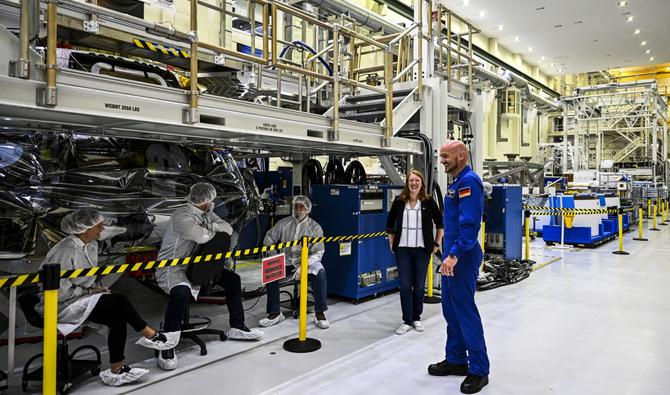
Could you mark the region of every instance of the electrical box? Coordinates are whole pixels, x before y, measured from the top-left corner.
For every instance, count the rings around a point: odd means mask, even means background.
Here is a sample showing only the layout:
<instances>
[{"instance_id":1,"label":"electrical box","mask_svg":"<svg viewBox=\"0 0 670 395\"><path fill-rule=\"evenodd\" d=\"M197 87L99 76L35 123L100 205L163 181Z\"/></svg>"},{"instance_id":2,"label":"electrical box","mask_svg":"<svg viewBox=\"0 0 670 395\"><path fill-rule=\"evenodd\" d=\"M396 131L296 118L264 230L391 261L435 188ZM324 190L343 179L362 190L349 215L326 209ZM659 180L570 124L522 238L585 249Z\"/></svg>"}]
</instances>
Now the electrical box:
<instances>
[{"instance_id":1,"label":"electrical box","mask_svg":"<svg viewBox=\"0 0 670 395\"><path fill-rule=\"evenodd\" d=\"M391 252L387 237L376 237L344 242L326 243L324 256L322 262L327 272L328 284L328 293L357 301L362 298L398 288L397 268L394 256ZM312 185L312 194L313 208L310 216L322 226L325 236L336 236L365 234L385 231L387 216L394 198L401 191L402 187L396 186L330 185Z\"/></svg>"},{"instance_id":2,"label":"electrical box","mask_svg":"<svg viewBox=\"0 0 670 395\"><path fill-rule=\"evenodd\" d=\"M523 228L522 193L521 186L517 185L499 184L501 185L494 185L490 200L486 203L485 252L488 254L500 255L506 260L520 260L522 256L522 232Z\"/></svg>"}]
</instances>

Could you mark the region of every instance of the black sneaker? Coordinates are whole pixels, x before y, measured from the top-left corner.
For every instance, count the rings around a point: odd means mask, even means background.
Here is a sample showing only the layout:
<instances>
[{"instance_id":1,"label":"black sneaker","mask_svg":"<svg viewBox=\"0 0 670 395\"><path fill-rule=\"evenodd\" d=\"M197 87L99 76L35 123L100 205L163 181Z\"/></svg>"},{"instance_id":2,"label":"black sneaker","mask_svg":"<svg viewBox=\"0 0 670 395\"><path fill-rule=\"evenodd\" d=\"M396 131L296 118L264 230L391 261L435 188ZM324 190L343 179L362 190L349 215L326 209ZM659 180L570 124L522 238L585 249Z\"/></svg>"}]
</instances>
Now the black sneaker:
<instances>
[{"instance_id":1,"label":"black sneaker","mask_svg":"<svg viewBox=\"0 0 670 395\"><path fill-rule=\"evenodd\" d=\"M428 370L428 374L435 376L446 376L450 375L463 376L468 376L468 368L467 364L465 365L452 364L446 361L446 360L433 364L429 365Z\"/></svg>"},{"instance_id":2,"label":"black sneaker","mask_svg":"<svg viewBox=\"0 0 670 395\"><path fill-rule=\"evenodd\" d=\"M469 374L462 383L460 387L461 392L465 394L473 394L479 392L485 386L489 383L488 376L480 376Z\"/></svg>"}]
</instances>

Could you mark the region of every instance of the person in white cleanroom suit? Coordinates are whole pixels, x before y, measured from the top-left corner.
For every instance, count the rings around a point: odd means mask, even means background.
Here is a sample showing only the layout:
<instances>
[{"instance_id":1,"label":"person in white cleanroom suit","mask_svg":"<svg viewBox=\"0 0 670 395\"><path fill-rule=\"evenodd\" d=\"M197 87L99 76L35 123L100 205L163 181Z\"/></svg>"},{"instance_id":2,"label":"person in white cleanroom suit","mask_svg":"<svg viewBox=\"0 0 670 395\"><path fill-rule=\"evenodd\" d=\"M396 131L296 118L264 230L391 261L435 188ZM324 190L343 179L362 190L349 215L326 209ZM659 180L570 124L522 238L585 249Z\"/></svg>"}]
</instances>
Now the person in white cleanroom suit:
<instances>
[{"instance_id":1,"label":"person in white cleanroom suit","mask_svg":"<svg viewBox=\"0 0 670 395\"><path fill-rule=\"evenodd\" d=\"M101 372L100 376L104 384L116 386L132 382L149 373L148 369L132 368L125 364L124 351L128 324L143 336L135 344L158 350L172 349L178 343L180 335L179 331L165 333L154 330L147 325L124 295L110 293L108 289L101 287L95 276L61 279L58 292L58 330L65 336L72 332L86 320L110 327L107 339L111 368ZM103 217L99 211L91 209L79 209L64 217L61 223L61 229L69 235L49 250L42 264L60 264L61 270L86 269L98 266L98 240L104 228ZM44 299L41 293L41 300L36 307L37 313L44 314Z\"/></svg>"},{"instance_id":2,"label":"person in white cleanroom suit","mask_svg":"<svg viewBox=\"0 0 670 395\"><path fill-rule=\"evenodd\" d=\"M312 203L306 196L298 195L292 200L292 216L281 219L278 223L265 234L264 245L269 245L301 239L303 237L323 237L323 231L320 225L308 216L311 211ZM312 285L315 301L315 314L314 321L316 326L322 329L327 329L330 325L324 314L327 309L327 285L326 272L321 262L325 250L323 242L309 245L308 268L308 278ZM266 284L267 296L267 312L268 316L259 322L260 326L268 327L282 322L285 318L280 309L279 283L276 281ZM285 249L287 265L291 265L295 270L294 278L299 279L300 273L301 245Z\"/></svg>"},{"instance_id":3,"label":"person in white cleanroom suit","mask_svg":"<svg viewBox=\"0 0 670 395\"><path fill-rule=\"evenodd\" d=\"M205 244L213 238L217 232L224 232L232 236L233 230L230 224L220 218L213 212L216 189L210 183L197 183L191 186L186 205L174 211L165 232L157 260L161 260L188 257L193 253L198 244ZM200 290L199 286L191 283L186 274L187 266L182 265L158 270L156 274L159 287L170 296L164 319L164 331L179 331L181 326L191 296L197 298ZM263 332L257 329L251 330L245 326L244 312L241 296L241 280L239 275L225 268L217 283L225 289L230 325L227 335L228 339L249 340L258 340L262 338ZM166 370L174 370L177 366L177 358L174 348L160 352L157 365Z\"/></svg>"}]
</instances>

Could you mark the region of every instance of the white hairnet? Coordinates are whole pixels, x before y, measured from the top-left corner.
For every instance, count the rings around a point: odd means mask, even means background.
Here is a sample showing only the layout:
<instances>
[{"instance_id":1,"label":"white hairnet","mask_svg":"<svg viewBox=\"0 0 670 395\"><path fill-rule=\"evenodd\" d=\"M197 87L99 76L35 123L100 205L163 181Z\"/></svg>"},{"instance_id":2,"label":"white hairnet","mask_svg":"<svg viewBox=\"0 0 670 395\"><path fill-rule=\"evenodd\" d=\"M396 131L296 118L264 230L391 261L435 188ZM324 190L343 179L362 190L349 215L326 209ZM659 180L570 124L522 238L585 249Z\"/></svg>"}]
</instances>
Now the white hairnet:
<instances>
[{"instance_id":1,"label":"white hairnet","mask_svg":"<svg viewBox=\"0 0 670 395\"><path fill-rule=\"evenodd\" d=\"M92 209L77 209L63 218L61 222L61 227L62 231L68 234L80 234L102 222L104 218L98 210Z\"/></svg>"},{"instance_id":2,"label":"white hairnet","mask_svg":"<svg viewBox=\"0 0 670 395\"><path fill-rule=\"evenodd\" d=\"M489 198L490 197L493 190L493 187L491 183L487 182L483 182L483 189L485 197Z\"/></svg>"},{"instance_id":3,"label":"white hairnet","mask_svg":"<svg viewBox=\"0 0 670 395\"><path fill-rule=\"evenodd\" d=\"M310 213L312 208L312 204L310 200L307 196L302 195L298 195L293 198L292 203L292 207L293 207L297 204L303 204L306 209L306 213L308 214Z\"/></svg>"},{"instance_id":4,"label":"white hairnet","mask_svg":"<svg viewBox=\"0 0 670 395\"><path fill-rule=\"evenodd\" d=\"M189 195L187 196L187 200L195 205L213 202L217 196L217 192L213 185L208 183L202 182L201 183L197 183L191 186Z\"/></svg>"}]
</instances>

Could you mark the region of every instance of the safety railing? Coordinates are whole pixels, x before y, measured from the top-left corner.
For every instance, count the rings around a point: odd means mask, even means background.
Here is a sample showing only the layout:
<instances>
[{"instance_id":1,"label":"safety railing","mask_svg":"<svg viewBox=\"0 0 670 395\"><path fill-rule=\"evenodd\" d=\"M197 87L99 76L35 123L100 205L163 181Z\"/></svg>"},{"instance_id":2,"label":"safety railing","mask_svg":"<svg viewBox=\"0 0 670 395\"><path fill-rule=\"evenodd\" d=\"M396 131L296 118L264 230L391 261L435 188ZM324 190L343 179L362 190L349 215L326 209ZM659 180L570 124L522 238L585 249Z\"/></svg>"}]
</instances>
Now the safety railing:
<instances>
[{"instance_id":1,"label":"safety railing","mask_svg":"<svg viewBox=\"0 0 670 395\"><path fill-rule=\"evenodd\" d=\"M440 4L437 10L438 25L437 34L438 55L435 64L436 69L440 72L445 73L448 81L448 89L451 89L451 80L455 78L457 81L461 81L463 74L463 69L467 69L467 84L470 95L472 95L473 67L480 63L473 56L473 36L481 31L465 19L454 13L449 9ZM454 21L458 21L461 27L458 32L454 31ZM446 29L443 31L443 23ZM464 36L468 39L464 42Z\"/></svg>"},{"instance_id":2,"label":"safety railing","mask_svg":"<svg viewBox=\"0 0 670 395\"><path fill-rule=\"evenodd\" d=\"M77 8L93 15L102 15L144 28L149 33L161 35L189 45L190 73L188 106L184 111L184 123L195 124L199 122L199 99L201 92L198 87L199 55L205 52L251 64L257 68L258 87L262 87L263 70L271 69L276 70L277 81L276 106L282 106L282 79L289 75L298 78L300 89L299 109L310 111L310 98L329 87L332 91L332 133L328 136L332 140L339 140L339 107L343 91L348 88L348 95L363 91L371 91L385 95L385 112L384 139L387 146L393 133L393 83L414 80L418 81L418 95L421 100L423 80L423 40L432 37L433 33L430 28L428 36L424 36L424 26L430 26L420 6L418 20L403 32L374 38L344 15L325 21L307 10L272 0L249 0L246 10L230 10L225 0L218 6L196 0L190 1L189 32L167 29L154 23L106 9L93 4L67 0L49 0L47 16L47 46L46 67L47 81L41 100L41 105L56 106L56 86L57 67L55 59L59 7ZM315 28L325 35L325 46L317 51L312 51L298 60L282 56L282 46L306 50L287 35L281 19L287 16L298 22L304 30ZM229 16L250 22L250 53L243 53L230 47L225 29L226 20ZM198 15L199 7L221 12L222 27L219 44L202 41L199 36ZM20 40L21 54L27 53L27 40ZM428 7L428 16L432 13L431 5L423 5ZM307 98L303 108L303 90ZM22 23L22 32L27 27Z\"/></svg>"}]
</instances>

